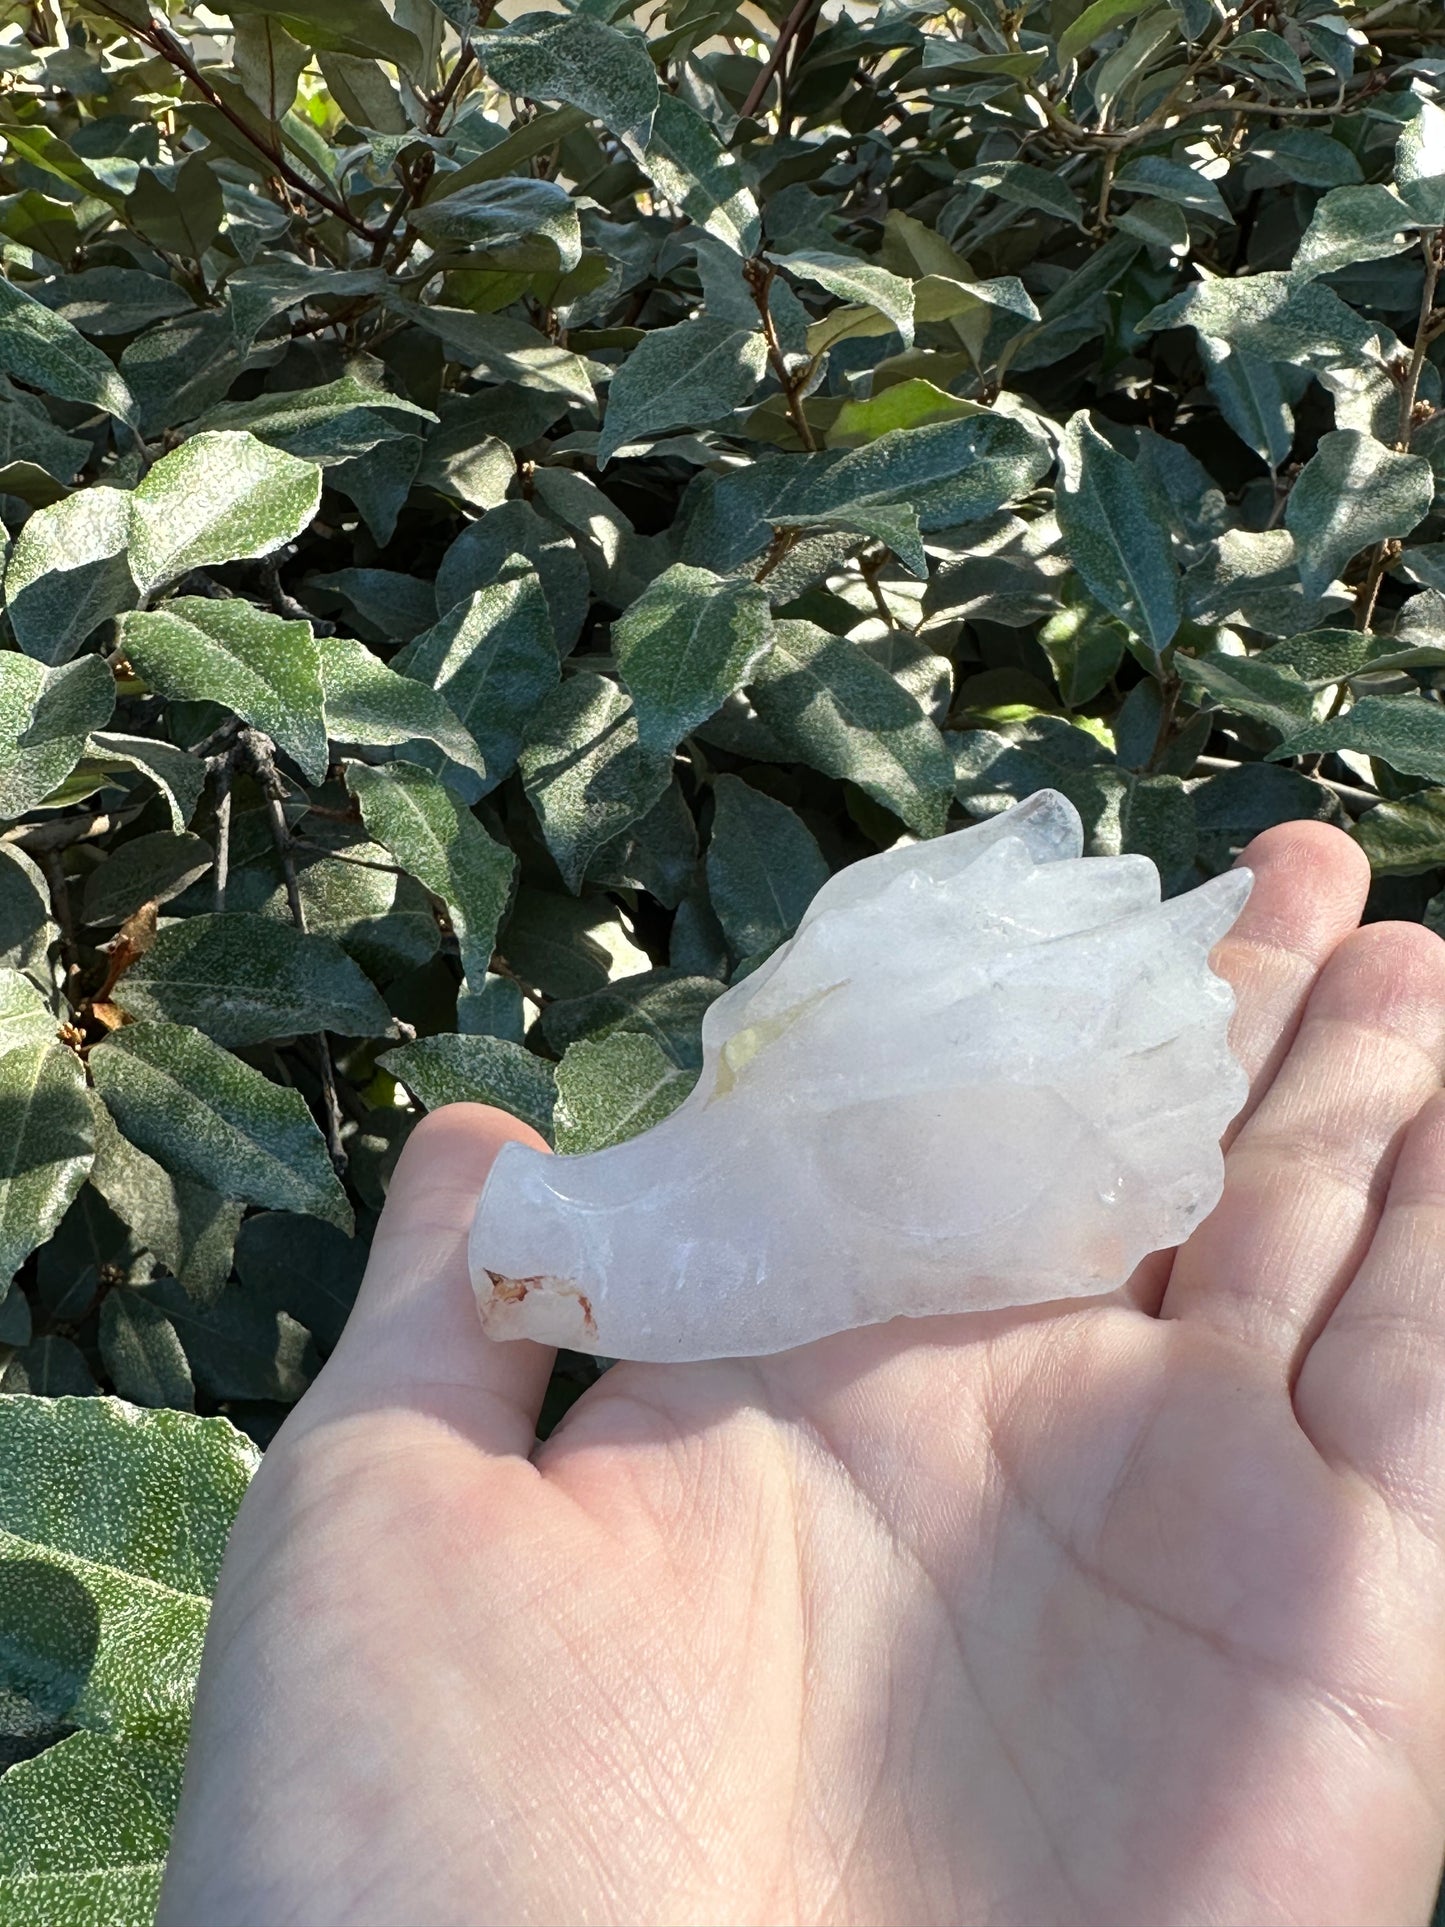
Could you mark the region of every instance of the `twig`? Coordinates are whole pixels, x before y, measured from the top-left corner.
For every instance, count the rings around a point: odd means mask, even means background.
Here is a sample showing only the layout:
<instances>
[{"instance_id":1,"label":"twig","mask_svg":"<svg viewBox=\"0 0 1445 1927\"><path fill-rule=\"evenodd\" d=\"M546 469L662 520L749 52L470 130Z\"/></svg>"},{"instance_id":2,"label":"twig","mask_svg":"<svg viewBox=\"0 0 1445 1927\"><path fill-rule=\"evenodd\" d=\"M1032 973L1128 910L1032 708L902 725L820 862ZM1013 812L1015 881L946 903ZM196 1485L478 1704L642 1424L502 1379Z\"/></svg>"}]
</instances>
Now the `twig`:
<instances>
[{"instance_id":1,"label":"twig","mask_svg":"<svg viewBox=\"0 0 1445 1927\"><path fill-rule=\"evenodd\" d=\"M1343 802L1356 804L1361 810L1372 809L1385 800L1381 796L1358 787L1332 780L1312 771L1303 772L1313 781L1332 792ZM1202 755L1195 759L1195 769L1209 773L1222 773L1250 765L1231 759Z\"/></svg>"},{"instance_id":2,"label":"twig","mask_svg":"<svg viewBox=\"0 0 1445 1927\"><path fill-rule=\"evenodd\" d=\"M81 968L75 924L68 883L60 850L51 846L38 853L39 865L46 879L56 923L60 930L64 978L63 989L68 1003L74 1010L77 1000L72 991Z\"/></svg>"},{"instance_id":3,"label":"twig","mask_svg":"<svg viewBox=\"0 0 1445 1927\"><path fill-rule=\"evenodd\" d=\"M743 274L759 314L766 343L769 364L781 387L788 416L804 448L811 453L816 451L816 444L799 391L801 385L789 372L770 310L769 295L774 273L773 268L755 260L744 263Z\"/></svg>"},{"instance_id":4,"label":"twig","mask_svg":"<svg viewBox=\"0 0 1445 1927\"><path fill-rule=\"evenodd\" d=\"M803 26L810 12L819 4L821 0L795 0L795 4L780 30L769 59L753 83L740 111L740 119L748 119L753 116L787 55L790 45Z\"/></svg>"},{"instance_id":5,"label":"twig","mask_svg":"<svg viewBox=\"0 0 1445 1927\"><path fill-rule=\"evenodd\" d=\"M274 761L274 746L269 738L254 728L245 727L239 735L263 793L274 844L281 865L290 912L296 928L304 934L307 927L296 868L293 841L284 809L286 788ZM342 1120L329 1044L324 1031L316 1032L314 1042L322 1088L324 1122L329 1156L339 1178L344 1176L348 1157L341 1136Z\"/></svg>"},{"instance_id":6,"label":"twig","mask_svg":"<svg viewBox=\"0 0 1445 1927\"><path fill-rule=\"evenodd\" d=\"M37 857L82 842L101 838L130 822L142 812L143 804L131 810L54 818L40 824L17 824L0 835L0 844L18 847Z\"/></svg>"},{"instance_id":7,"label":"twig","mask_svg":"<svg viewBox=\"0 0 1445 1927\"><path fill-rule=\"evenodd\" d=\"M283 153L261 138L242 116L234 111L201 73L194 61L162 21L154 17L143 27L97 1L98 8L127 32L167 60L267 161L275 173L294 190L325 209L366 240L374 241L374 233L347 208L344 203L307 179L287 161Z\"/></svg>"},{"instance_id":8,"label":"twig","mask_svg":"<svg viewBox=\"0 0 1445 1927\"><path fill-rule=\"evenodd\" d=\"M1445 228L1425 239L1425 270L1416 331L1410 360L1401 386L1396 445L1397 450L1408 452L1414 425L1414 412L1421 375L1432 336L1431 327L1436 288L1445 258ZM1372 556L1367 575L1356 602L1357 621L1360 630L1368 630L1372 621L1381 584L1391 553L1389 540L1378 543Z\"/></svg>"},{"instance_id":9,"label":"twig","mask_svg":"<svg viewBox=\"0 0 1445 1927\"><path fill-rule=\"evenodd\" d=\"M232 790L233 756L228 754L221 759L216 772L217 795L215 808L216 832L213 909L218 914L225 911L229 866L229 847L232 809Z\"/></svg>"}]
</instances>

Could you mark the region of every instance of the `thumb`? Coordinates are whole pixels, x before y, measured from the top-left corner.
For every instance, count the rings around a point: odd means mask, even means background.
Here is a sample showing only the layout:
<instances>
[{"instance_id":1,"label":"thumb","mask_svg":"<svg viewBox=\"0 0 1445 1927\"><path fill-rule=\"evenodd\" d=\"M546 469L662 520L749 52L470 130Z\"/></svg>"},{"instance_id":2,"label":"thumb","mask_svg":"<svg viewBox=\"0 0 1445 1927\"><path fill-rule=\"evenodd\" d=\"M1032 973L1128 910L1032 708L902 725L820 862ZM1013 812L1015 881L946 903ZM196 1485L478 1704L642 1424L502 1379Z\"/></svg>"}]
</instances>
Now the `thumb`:
<instances>
[{"instance_id":1,"label":"thumb","mask_svg":"<svg viewBox=\"0 0 1445 1927\"><path fill-rule=\"evenodd\" d=\"M459 1393L468 1429L488 1451L529 1453L554 1354L551 1348L524 1341L494 1342L482 1332L469 1275L466 1244L478 1198L499 1149L510 1140L548 1149L533 1129L492 1107L457 1103L430 1114L412 1131L396 1167L358 1298L338 1346L307 1398L311 1417L332 1416L337 1403L347 1411L411 1405L456 1416Z\"/></svg>"}]
</instances>

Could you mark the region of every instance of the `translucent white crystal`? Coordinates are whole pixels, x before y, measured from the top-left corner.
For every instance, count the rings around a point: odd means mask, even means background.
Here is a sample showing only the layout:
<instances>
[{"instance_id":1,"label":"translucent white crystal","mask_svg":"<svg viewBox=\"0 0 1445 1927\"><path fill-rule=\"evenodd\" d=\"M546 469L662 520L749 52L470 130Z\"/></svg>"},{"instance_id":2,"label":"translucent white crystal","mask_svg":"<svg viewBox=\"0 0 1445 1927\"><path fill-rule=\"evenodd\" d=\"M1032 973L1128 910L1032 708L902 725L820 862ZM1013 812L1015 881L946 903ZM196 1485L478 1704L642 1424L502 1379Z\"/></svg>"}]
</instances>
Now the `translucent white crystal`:
<instances>
[{"instance_id":1,"label":"translucent white crystal","mask_svg":"<svg viewBox=\"0 0 1445 1927\"><path fill-rule=\"evenodd\" d=\"M1245 1098L1246 1080L1227 1048L1233 993L1208 967L1209 950L1241 911L1252 879L1237 869L1163 904L1156 867L1145 857L1083 858L1080 819L1065 798L1046 790L983 825L874 856L835 875L816 896L794 938L707 1010L701 1079L681 1108L645 1134L603 1152L558 1158L512 1143L497 1157L474 1219L470 1257L483 1325L493 1339L526 1337L615 1357L669 1361L770 1353L846 1328L891 1319L1069 1298L1116 1288L1149 1251L1179 1243L1216 1203L1223 1182L1219 1137Z\"/></svg>"}]
</instances>

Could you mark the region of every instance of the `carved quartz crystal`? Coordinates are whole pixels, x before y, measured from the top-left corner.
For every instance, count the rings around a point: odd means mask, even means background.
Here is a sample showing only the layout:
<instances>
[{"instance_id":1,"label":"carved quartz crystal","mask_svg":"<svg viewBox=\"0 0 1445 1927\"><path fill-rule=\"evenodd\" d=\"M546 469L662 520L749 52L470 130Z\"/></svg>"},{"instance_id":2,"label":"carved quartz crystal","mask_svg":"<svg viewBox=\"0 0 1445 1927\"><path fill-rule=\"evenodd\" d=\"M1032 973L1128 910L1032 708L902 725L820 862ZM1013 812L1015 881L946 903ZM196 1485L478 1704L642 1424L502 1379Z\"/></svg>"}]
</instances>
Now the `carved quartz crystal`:
<instances>
[{"instance_id":1,"label":"carved quartz crystal","mask_svg":"<svg viewBox=\"0 0 1445 1927\"><path fill-rule=\"evenodd\" d=\"M1079 816L1063 797L1047 790L972 829L887 851L835 874L815 898L794 937L708 1008L701 1078L679 1110L640 1137L592 1154L556 1158L512 1142L497 1157L475 1215L470 1260L484 1328L493 1339L527 1337L607 1356L666 1361L771 1353L843 1329L891 1319L1073 1298L1118 1287L1147 1252L1179 1243L1216 1203L1222 1185L1221 1133L1244 1100L1246 1080L1227 1047L1233 993L1208 967L1210 949L1239 915L1252 879L1238 868L1165 903L1154 864L1140 855L1085 859Z\"/></svg>"}]
</instances>

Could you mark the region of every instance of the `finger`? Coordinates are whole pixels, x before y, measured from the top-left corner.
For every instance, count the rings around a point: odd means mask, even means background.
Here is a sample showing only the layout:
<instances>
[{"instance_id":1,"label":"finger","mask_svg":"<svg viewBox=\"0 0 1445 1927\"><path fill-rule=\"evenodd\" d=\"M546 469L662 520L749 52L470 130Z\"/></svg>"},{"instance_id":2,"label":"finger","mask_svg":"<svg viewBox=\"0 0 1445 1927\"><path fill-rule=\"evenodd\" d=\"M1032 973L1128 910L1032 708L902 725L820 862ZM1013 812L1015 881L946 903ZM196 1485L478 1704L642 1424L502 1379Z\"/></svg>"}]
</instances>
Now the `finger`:
<instances>
[{"instance_id":1,"label":"finger","mask_svg":"<svg viewBox=\"0 0 1445 1927\"><path fill-rule=\"evenodd\" d=\"M490 1450L529 1452L553 1357L552 1349L523 1341L496 1343L483 1336L465 1257L467 1240L480 1191L499 1149L512 1140L547 1149L534 1131L497 1109L472 1103L447 1106L423 1119L410 1136L397 1165L375 1235L362 1288L340 1343L308 1401L315 1418L323 1406L430 1403L460 1391L469 1427Z\"/></svg>"},{"instance_id":2,"label":"finger","mask_svg":"<svg viewBox=\"0 0 1445 1927\"><path fill-rule=\"evenodd\" d=\"M1440 1085L1445 1062L1445 944L1417 924L1378 924L1360 930L1339 946L1310 997L1287 1058L1228 1154L1222 1202L1178 1254L1161 1315L1198 1319L1279 1360L1290 1373L1360 1264L1375 1232L1401 1134Z\"/></svg>"},{"instance_id":3,"label":"finger","mask_svg":"<svg viewBox=\"0 0 1445 1927\"><path fill-rule=\"evenodd\" d=\"M1445 1538L1445 1095L1431 1098L1404 1136L1382 1217L1362 1265L1304 1359L1294 1398L1301 1425L1327 1460L1356 1470L1436 1540Z\"/></svg>"},{"instance_id":4,"label":"finger","mask_svg":"<svg viewBox=\"0 0 1445 1927\"><path fill-rule=\"evenodd\" d=\"M1322 967L1344 937L1357 927L1369 884L1369 864L1356 843L1337 830L1314 822L1297 822L1270 828L1252 841L1239 861L1254 872L1255 887L1236 925L1215 948L1211 966L1234 987L1237 1006L1230 1033L1232 1049L1251 1079L1250 1096L1225 1138L1226 1145L1236 1135L1268 1089L1295 1036L1305 1003ZM1175 1253L1155 1253L1137 1270L1126 1291L1132 1302L1151 1314L1158 1311L1169 1281Z\"/></svg>"},{"instance_id":5,"label":"finger","mask_svg":"<svg viewBox=\"0 0 1445 1927\"><path fill-rule=\"evenodd\" d=\"M1261 1101L1294 1041L1307 1000L1323 967L1343 939L1358 927L1370 882L1369 862L1357 843L1337 829L1313 821L1277 825L1254 839L1242 854L1239 863L1255 872L1255 888L1237 923L1216 948L1212 966L1235 990L1237 1006L1230 1034L1231 1047L1250 1078L1250 1096L1226 1136L1226 1144L1236 1137Z\"/></svg>"}]
</instances>

